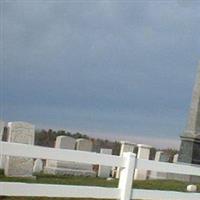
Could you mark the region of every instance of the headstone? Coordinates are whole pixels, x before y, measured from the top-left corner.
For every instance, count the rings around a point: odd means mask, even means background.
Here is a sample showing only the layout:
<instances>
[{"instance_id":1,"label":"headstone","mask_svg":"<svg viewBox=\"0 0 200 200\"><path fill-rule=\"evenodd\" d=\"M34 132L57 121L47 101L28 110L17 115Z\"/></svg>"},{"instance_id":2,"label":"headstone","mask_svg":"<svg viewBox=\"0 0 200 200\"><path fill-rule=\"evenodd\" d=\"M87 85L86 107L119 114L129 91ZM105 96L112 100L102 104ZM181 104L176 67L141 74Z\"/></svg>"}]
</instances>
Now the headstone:
<instances>
[{"instance_id":1,"label":"headstone","mask_svg":"<svg viewBox=\"0 0 200 200\"><path fill-rule=\"evenodd\" d=\"M34 163L33 169L33 173L37 173L35 174L40 173L43 171L43 161L40 159L36 159Z\"/></svg>"},{"instance_id":2,"label":"headstone","mask_svg":"<svg viewBox=\"0 0 200 200\"><path fill-rule=\"evenodd\" d=\"M76 149L80 151L90 151L88 152L92 151L93 146L92 141L91 141L87 139L77 139L76 142Z\"/></svg>"},{"instance_id":3,"label":"headstone","mask_svg":"<svg viewBox=\"0 0 200 200\"><path fill-rule=\"evenodd\" d=\"M33 125L29 123L23 122L9 122L8 125L8 142L19 143L34 145L35 130ZM5 171L5 175L7 176L20 177L32 177L33 167L33 159L29 158L20 157L6 156Z\"/></svg>"},{"instance_id":4,"label":"headstone","mask_svg":"<svg viewBox=\"0 0 200 200\"><path fill-rule=\"evenodd\" d=\"M149 160L150 153L150 149L152 148L151 146L142 144L138 144L137 147L138 145L138 149L137 158L140 159L145 159ZM147 170L137 169L135 171L134 179L137 180L146 180L147 178L148 172Z\"/></svg>"},{"instance_id":5,"label":"headstone","mask_svg":"<svg viewBox=\"0 0 200 200\"><path fill-rule=\"evenodd\" d=\"M166 178L166 173L163 174L159 172L155 171L151 171L150 174L150 179L161 179ZM156 162L160 162L161 158L161 155L165 153L162 151L157 151L155 155L155 160Z\"/></svg>"},{"instance_id":6,"label":"headstone","mask_svg":"<svg viewBox=\"0 0 200 200\"><path fill-rule=\"evenodd\" d=\"M165 153L162 153L160 156L160 161L163 162L170 162L170 155Z\"/></svg>"},{"instance_id":7,"label":"headstone","mask_svg":"<svg viewBox=\"0 0 200 200\"><path fill-rule=\"evenodd\" d=\"M137 145L134 143L127 141L121 141L120 144L121 142L120 155L121 156L123 156L123 153L128 152L133 152L135 148ZM121 167L120 169L118 166L116 174L116 178L120 178Z\"/></svg>"},{"instance_id":8,"label":"headstone","mask_svg":"<svg viewBox=\"0 0 200 200\"><path fill-rule=\"evenodd\" d=\"M81 151L86 151L91 152L93 147L93 144L91 140L85 139L77 139L76 142L76 150ZM78 163L78 168L82 170L93 171L93 166L89 164L84 164L80 163L79 165Z\"/></svg>"},{"instance_id":9,"label":"headstone","mask_svg":"<svg viewBox=\"0 0 200 200\"><path fill-rule=\"evenodd\" d=\"M178 162L178 158L179 154L175 154L173 158L173 163L177 163Z\"/></svg>"},{"instance_id":10,"label":"headstone","mask_svg":"<svg viewBox=\"0 0 200 200\"><path fill-rule=\"evenodd\" d=\"M167 154L163 152L161 152L159 160L161 162L169 162L170 161L170 157L169 154ZM157 179L167 179L168 174L164 172L159 172L158 170L157 175Z\"/></svg>"},{"instance_id":11,"label":"headstone","mask_svg":"<svg viewBox=\"0 0 200 200\"><path fill-rule=\"evenodd\" d=\"M104 166L100 165L99 168L98 172L98 176L102 178L106 178L110 177L110 175L112 167L106 166ZM112 155L112 149L105 149L103 147L100 151L101 154L107 154Z\"/></svg>"},{"instance_id":12,"label":"headstone","mask_svg":"<svg viewBox=\"0 0 200 200\"><path fill-rule=\"evenodd\" d=\"M179 157L178 161L180 162L187 163L196 164L200 164L200 150L199 152L200 146L200 63L199 65L195 84L193 91L193 94L192 101L189 114L188 122L185 130L182 136L181 137L181 143Z\"/></svg>"},{"instance_id":13,"label":"headstone","mask_svg":"<svg viewBox=\"0 0 200 200\"><path fill-rule=\"evenodd\" d=\"M75 148L76 140L74 138L67 136L59 136L56 138L55 147L56 148L63 149L74 150ZM47 169L49 167L51 168L52 167L56 168L69 167L70 164L70 166L74 163L70 162L65 162L53 160L47 160L46 165Z\"/></svg>"},{"instance_id":14,"label":"headstone","mask_svg":"<svg viewBox=\"0 0 200 200\"><path fill-rule=\"evenodd\" d=\"M45 170L44 168L44 173L48 174L61 175L65 175L84 176L95 176L95 174L92 170L92 166L90 165L73 162L65 161L48 160L46 163ZM55 148L66 149L71 150L75 150L76 142L77 141L73 138L68 136L58 136L56 139ZM91 147L89 142L89 147L85 144L88 144L84 141L83 142L83 148L81 144L80 148L82 148L85 150L93 148Z\"/></svg>"},{"instance_id":15,"label":"headstone","mask_svg":"<svg viewBox=\"0 0 200 200\"><path fill-rule=\"evenodd\" d=\"M2 141L3 137L4 128L5 124L4 122L0 120L0 141ZM5 155L4 157L1 153L0 158L0 169L4 169Z\"/></svg>"}]
</instances>

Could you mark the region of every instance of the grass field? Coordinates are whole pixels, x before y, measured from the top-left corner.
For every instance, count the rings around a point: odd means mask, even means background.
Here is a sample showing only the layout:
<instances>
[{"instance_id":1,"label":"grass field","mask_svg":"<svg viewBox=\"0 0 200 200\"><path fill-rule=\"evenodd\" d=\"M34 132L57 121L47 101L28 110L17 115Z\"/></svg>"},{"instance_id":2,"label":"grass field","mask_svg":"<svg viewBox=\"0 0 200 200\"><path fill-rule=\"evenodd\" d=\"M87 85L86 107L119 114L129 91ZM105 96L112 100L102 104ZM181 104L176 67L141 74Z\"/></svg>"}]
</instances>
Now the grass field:
<instances>
[{"instance_id":1,"label":"grass field","mask_svg":"<svg viewBox=\"0 0 200 200\"><path fill-rule=\"evenodd\" d=\"M111 187L117 187L118 183L118 181L117 180L107 181L106 179L89 177L75 177L71 176L65 177L61 176L57 176L37 175L35 179L15 178L11 178L5 177L1 172L0 177L0 181L13 182L39 183L57 184L76 185L81 185ZM186 191L186 186L189 184L183 182L175 181L154 180L148 180L146 181L134 181L133 186L133 188L144 189L168 190L179 191ZM44 198L38 197L40 198L32 197L0 197L1 200L48 200L52 199L59 200L79 200L81 199L63 198ZM198 185L199 190L200 192L200 185ZM86 199L84 200L88 200L90 199Z\"/></svg>"}]
</instances>

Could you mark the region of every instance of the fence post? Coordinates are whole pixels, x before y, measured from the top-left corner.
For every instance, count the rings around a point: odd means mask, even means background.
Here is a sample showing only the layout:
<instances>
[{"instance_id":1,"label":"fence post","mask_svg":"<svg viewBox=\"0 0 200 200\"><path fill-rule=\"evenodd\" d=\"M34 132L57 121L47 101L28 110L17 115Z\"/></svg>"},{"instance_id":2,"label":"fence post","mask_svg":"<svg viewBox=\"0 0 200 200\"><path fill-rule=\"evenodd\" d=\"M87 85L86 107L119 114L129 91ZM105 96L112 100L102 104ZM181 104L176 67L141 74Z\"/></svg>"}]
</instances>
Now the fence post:
<instances>
[{"instance_id":1,"label":"fence post","mask_svg":"<svg viewBox=\"0 0 200 200\"><path fill-rule=\"evenodd\" d=\"M133 181L134 173L136 162L136 156L135 154L130 152L125 152L127 153L123 153L123 157L125 161L125 166L126 167L122 168L120 175L119 184L118 188L120 189L120 200L130 200L131 198L132 185Z\"/></svg>"}]
</instances>

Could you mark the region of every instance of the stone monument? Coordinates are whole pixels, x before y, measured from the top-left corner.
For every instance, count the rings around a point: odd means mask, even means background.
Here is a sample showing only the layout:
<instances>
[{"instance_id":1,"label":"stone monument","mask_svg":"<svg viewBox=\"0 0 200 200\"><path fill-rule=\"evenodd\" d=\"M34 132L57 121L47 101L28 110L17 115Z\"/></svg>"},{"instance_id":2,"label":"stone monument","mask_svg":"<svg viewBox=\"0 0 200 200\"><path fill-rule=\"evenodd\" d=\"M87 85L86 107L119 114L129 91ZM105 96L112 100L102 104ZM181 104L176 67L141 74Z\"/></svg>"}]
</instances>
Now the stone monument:
<instances>
[{"instance_id":1,"label":"stone monument","mask_svg":"<svg viewBox=\"0 0 200 200\"><path fill-rule=\"evenodd\" d=\"M200 164L200 66L199 64L195 85L193 91L192 103L191 104L188 121L186 128L184 132L181 136L181 143L179 156L178 161L179 162L194 164Z\"/></svg>"},{"instance_id":2,"label":"stone monument","mask_svg":"<svg viewBox=\"0 0 200 200\"><path fill-rule=\"evenodd\" d=\"M19 143L34 145L35 130L33 125L25 122L9 122L8 125L8 142ZM33 169L33 159L29 158L20 157L6 156L5 169L5 174L6 176L19 177L32 177Z\"/></svg>"}]
</instances>

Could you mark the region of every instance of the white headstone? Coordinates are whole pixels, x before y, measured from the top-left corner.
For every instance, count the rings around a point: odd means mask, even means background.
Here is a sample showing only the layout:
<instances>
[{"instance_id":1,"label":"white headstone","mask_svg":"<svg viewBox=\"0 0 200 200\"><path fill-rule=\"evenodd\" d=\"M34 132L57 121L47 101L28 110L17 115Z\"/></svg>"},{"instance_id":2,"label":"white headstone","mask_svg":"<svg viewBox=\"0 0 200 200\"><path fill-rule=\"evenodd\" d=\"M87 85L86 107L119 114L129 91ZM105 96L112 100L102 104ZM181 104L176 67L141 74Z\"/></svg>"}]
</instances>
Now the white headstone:
<instances>
[{"instance_id":1,"label":"white headstone","mask_svg":"<svg viewBox=\"0 0 200 200\"><path fill-rule=\"evenodd\" d=\"M87 139L77 139L76 142L76 149L80 151L90 151L88 152L92 151L93 145L92 141Z\"/></svg>"},{"instance_id":2,"label":"white headstone","mask_svg":"<svg viewBox=\"0 0 200 200\"><path fill-rule=\"evenodd\" d=\"M74 150L75 148L76 140L74 138L67 136L58 136L57 138L56 136L55 148L64 149ZM46 165L46 167L50 167L61 168L70 167L74 165L74 163L72 162L67 162L52 160L47 160Z\"/></svg>"},{"instance_id":3,"label":"white headstone","mask_svg":"<svg viewBox=\"0 0 200 200\"><path fill-rule=\"evenodd\" d=\"M138 149L137 158L140 159L145 159L149 160L150 153L150 149L152 148L151 146L142 144L138 144L137 147L138 145ZM134 179L137 180L145 180L147 179L147 175L148 171L140 169L136 169L135 172Z\"/></svg>"},{"instance_id":4,"label":"white headstone","mask_svg":"<svg viewBox=\"0 0 200 200\"><path fill-rule=\"evenodd\" d=\"M82 151L86 151L91 152L93 147L93 144L91 140L85 139L77 139L76 142L76 150ZM91 171L93 170L93 166L88 164L84 164L80 163L81 164L77 164L77 168L83 170Z\"/></svg>"},{"instance_id":5,"label":"white headstone","mask_svg":"<svg viewBox=\"0 0 200 200\"><path fill-rule=\"evenodd\" d=\"M121 142L120 155L121 156L124 154L122 153L129 152L133 152L135 148L137 145L134 143L127 141L121 141L120 144ZM120 178L120 174L121 170L118 166L116 174L116 178Z\"/></svg>"},{"instance_id":6,"label":"white headstone","mask_svg":"<svg viewBox=\"0 0 200 200\"><path fill-rule=\"evenodd\" d=\"M155 171L151 171L150 176L151 179L166 179L167 175L166 173L162 172ZM157 151L155 157L155 161L158 162L166 162L167 158L168 159L170 158L166 156L163 151Z\"/></svg>"},{"instance_id":7,"label":"white headstone","mask_svg":"<svg viewBox=\"0 0 200 200\"><path fill-rule=\"evenodd\" d=\"M4 122L0 120L0 141L2 141L3 137L4 128L5 124ZM0 169L4 169L5 156L1 155L0 156Z\"/></svg>"},{"instance_id":8,"label":"white headstone","mask_svg":"<svg viewBox=\"0 0 200 200\"><path fill-rule=\"evenodd\" d=\"M178 161L179 154L175 154L173 158L173 163L177 163Z\"/></svg>"},{"instance_id":9,"label":"white headstone","mask_svg":"<svg viewBox=\"0 0 200 200\"><path fill-rule=\"evenodd\" d=\"M34 163L33 169L33 173L39 173L43 171L43 161L40 159L36 159Z\"/></svg>"},{"instance_id":10,"label":"white headstone","mask_svg":"<svg viewBox=\"0 0 200 200\"><path fill-rule=\"evenodd\" d=\"M98 176L102 178L108 178L110 175L112 167L106 166L104 166L100 165L99 167ZM102 148L100 151L101 154L107 154L112 155L112 149L106 149Z\"/></svg>"},{"instance_id":11,"label":"white headstone","mask_svg":"<svg viewBox=\"0 0 200 200\"><path fill-rule=\"evenodd\" d=\"M59 161L49 160L51 161L47 161L44 171L44 173L50 174L61 175L65 175L84 176L93 176L97 175L92 171L92 166L90 165L73 162L67 162L69 161L62 162L64 161ZM58 136L56 139L55 148L59 148L63 149L74 150L75 148L76 141L74 138L66 136ZM83 145L79 144L79 148L82 150L87 150L91 149L91 144L89 140L88 144L86 141L82 141ZM88 146L86 145L89 144Z\"/></svg>"},{"instance_id":12,"label":"white headstone","mask_svg":"<svg viewBox=\"0 0 200 200\"><path fill-rule=\"evenodd\" d=\"M33 125L25 122L9 122L8 125L8 142L19 143L28 144L33 145L34 143L35 130ZM6 156L5 169L5 174L6 176L23 177L30 177L32 176L33 168L33 159L29 158L17 157L10 156Z\"/></svg>"}]
</instances>

